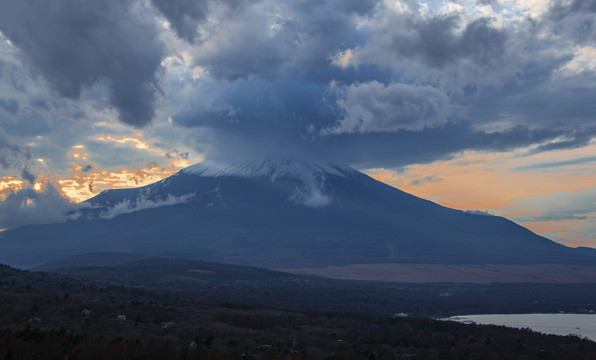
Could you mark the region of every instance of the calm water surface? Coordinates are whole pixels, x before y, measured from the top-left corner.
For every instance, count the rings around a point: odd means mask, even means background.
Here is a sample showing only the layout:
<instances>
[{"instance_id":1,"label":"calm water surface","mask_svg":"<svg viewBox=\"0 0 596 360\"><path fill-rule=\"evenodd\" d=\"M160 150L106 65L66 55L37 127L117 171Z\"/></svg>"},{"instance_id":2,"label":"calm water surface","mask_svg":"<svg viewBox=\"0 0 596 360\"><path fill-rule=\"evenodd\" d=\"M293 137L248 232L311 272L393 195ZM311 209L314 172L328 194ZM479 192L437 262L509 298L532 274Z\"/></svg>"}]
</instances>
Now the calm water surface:
<instances>
[{"instance_id":1,"label":"calm water surface","mask_svg":"<svg viewBox=\"0 0 596 360\"><path fill-rule=\"evenodd\" d=\"M548 334L563 335L575 334L596 341L596 314L489 314L485 315L463 315L450 317L447 320L469 323L500 325L518 328L529 328L535 331Z\"/></svg>"}]
</instances>

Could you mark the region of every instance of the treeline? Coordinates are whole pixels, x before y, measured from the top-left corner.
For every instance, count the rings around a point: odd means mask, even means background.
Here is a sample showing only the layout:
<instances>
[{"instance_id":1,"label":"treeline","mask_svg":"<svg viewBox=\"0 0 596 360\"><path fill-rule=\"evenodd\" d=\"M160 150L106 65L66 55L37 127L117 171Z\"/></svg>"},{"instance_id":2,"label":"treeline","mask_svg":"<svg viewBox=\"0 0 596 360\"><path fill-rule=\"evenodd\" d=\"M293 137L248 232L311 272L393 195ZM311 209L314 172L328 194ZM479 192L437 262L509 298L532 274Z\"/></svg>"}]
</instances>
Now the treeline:
<instances>
[{"instance_id":1,"label":"treeline","mask_svg":"<svg viewBox=\"0 0 596 360\"><path fill-rule=\"evenodd\" d=\"M527 330L514 330L501 327L469 325L423 319L376 319L346 314L318 316L301 318L308 330L279 328L275 325L255 331L241 331L255 327L250 323L245 323L246 317L240 317L242 323L237 327L229 323L235 317L218 315L212 321L203 325L214 330L222 338L216 339L212 336L184 343L169 341L165 338L147 339L140 334L129 333L127 337L108 338L100 335L75 334L65 329L57 330L44 330L28 327L19 331L11 330L0 331L0 359L189 359L593 359L596 352L596 343L575 337L546 336ZM253 316L256 323L266 323L271 320Z\"/></svg>"}]
</instances>

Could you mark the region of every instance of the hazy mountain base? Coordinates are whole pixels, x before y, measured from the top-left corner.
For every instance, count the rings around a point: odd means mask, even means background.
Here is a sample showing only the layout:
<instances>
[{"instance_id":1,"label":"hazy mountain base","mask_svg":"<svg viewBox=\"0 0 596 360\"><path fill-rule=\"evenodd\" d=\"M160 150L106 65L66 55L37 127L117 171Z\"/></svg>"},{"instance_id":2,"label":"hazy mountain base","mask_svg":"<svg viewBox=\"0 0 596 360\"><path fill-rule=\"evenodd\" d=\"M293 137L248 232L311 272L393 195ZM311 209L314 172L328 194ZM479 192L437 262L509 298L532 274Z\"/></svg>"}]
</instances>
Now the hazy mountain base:
<instances>
[{"instance_id":1,"label":"hazy mountain base","mask_svg":"<svg viewBox=\"0 0 596 360\"><path fill-rule=\"evenodd\" d=\"M526 330L509 329L504 327L471 325L417 318L309 311L282 310L250 305L205 303L199 297L189 298L110 285L106 282L71 278L60 275L19 271L0 266L0 322L6 330L0 330L0 359L105 359L109 358L178 359L349 359L357 358L382 359L414 358L419 359L453 358L488 359L592 359L596 349L596 343L576 337L546 336ZM208 269L196 268L195 274L212 274L217 271L212 267Z\"/></svg>"},{"instance_id":2,"label":"hazy mountain base","mask_svg":"<svg viewBox=\"0 0 596 360\"><path fill-rule=\"evenodd\" d=\"M287 272L306 275L315 275L330 278L369 281L380 281L410 283L476 283L480 284L499 283L596 283L596 267L586 266L548 264L526 265L506 265L498 264L476 265L407 264L391 264L355 264L343 266L332 266L317 268L302 268L280 269Z\"/></svg>"},{"instance_id":3,"label":"hazy mountain base","mask_svg":"<svg viewBox=\"0 0 596 360\"><path fill-rule=\"evenodd\" d=\"M256 304L284 308L306 310L355 312L384 315L402 312L424 316L439 317L461 314L551 312L585 312L596 308L596 286L592 283L575 284L571 283L550 284L532 283L502 283L480 284L452 283L400 283L340 280L298 275L259 268L175 259L153 258L110 267L75 267L52 270L65 274L78 276L85 279L93 279L121 286L131 286L153 291L209 301L223 301Z\"/></svg>"}]
</instances>

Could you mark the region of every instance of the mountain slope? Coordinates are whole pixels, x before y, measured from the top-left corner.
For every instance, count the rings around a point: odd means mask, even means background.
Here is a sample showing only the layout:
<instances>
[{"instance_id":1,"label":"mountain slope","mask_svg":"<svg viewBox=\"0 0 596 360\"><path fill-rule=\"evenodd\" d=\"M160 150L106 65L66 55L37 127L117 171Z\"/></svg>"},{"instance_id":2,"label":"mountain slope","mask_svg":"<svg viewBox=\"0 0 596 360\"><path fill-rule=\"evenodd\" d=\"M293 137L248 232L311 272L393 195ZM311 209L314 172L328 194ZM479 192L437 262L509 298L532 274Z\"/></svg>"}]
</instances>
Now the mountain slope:
<instances>
[{"instance_id":1,"label":"mountain slope","mask_svg":"<svg viewBox=\"0 0 596 360\"><path fill-rule=\"evenodd\" d=\"M539 236L504 218L464 212L447 208L400 191L345 166L284 161L220 167L197 164L155 184L139 188L106 191L85 203L79 220L61 224L29 226L3 232L0 241L0 261L18 267L29 267L77 254L93 252L125 252L264 266L278 268L398 262L447 264L524 264L553 263L593 265L596 261L593 252L570 249Z\"/></svg>"}]
</instances>

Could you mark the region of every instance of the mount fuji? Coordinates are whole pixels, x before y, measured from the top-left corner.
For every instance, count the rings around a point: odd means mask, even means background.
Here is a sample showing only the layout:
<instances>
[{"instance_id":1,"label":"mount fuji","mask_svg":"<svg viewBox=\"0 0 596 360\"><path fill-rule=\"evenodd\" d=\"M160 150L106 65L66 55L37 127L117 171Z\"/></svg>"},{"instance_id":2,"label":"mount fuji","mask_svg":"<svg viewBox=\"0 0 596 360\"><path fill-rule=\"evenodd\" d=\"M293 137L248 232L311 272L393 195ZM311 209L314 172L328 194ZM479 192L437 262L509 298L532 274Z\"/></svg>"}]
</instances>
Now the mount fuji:
<instances>
[{"instance_id":1,"label":"mount fuji","mask_svg":"<svg viewBox=\"0 0 596 360\"><path fill-rule=\"evenodd\" d=\"M5 231L0 234L0 262L16 267L29 268L75 255L99 252L118 252L280 268L292 268L357 264L402 263L437 264L557 264L596 265L596 251L589 249L571 249L535 234L505 218L451 209L406 193L376 180L350 167L336 164L283 160L223 166L204 162L189 167L166 179L144 187L105 191L83 203L69 222L40 225L31 225Z\"/></svg>"}]
</instances>

